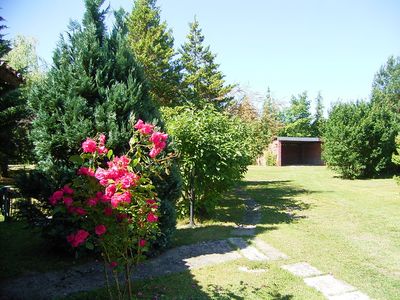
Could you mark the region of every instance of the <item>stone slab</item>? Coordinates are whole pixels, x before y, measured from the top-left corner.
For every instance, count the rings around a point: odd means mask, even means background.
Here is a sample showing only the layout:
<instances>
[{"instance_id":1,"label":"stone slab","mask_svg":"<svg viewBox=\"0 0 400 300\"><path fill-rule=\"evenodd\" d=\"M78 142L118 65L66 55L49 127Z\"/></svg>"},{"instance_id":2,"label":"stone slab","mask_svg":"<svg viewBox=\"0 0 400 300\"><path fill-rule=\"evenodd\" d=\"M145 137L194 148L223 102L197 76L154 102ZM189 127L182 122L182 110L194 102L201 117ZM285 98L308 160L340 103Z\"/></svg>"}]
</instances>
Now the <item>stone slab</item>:
<instances>
[{"instance_id":1,"label":"stone slab","mask_svg":"<svg viewBox=\"0 0 400 300\"><path fill-rule=\"evenodd\" d=\"M222 254L211 254L203 255L195 257L188 258L183 260L187 266L191 269L198 268L206 266L213 265L230 261L235 260L241 258L241 255L236 251L233 251Z\"/></svg>"},{"instance_id":2,"label":"stone slab","mask_svg":"<svg viewBox=\"0 0 400 300\"><path fill-rule=\"evenodd\" d=\"M308 285L316 289L322 293L326 297L328 297L343 294L349 292L355 291L357 289L352 286L346 283L335 278L331 275L323 275L321 276L304 278L304 282Z\"/></svg>"},{"instance_id":3,"label":"stone slab","mask_svg":"<svg viewBox=\"0 0 400 300\"><path fill-rule=\"evenodd\" d=\"M309 277L316 276L324 274L323 273L314 267L309 264L305 262L299 262L301 263L297 263L288 265L285 265L280 267L288 271L294 275L305 278L305 277Z\"/></svg>"},{"instance_id":4,"label":"stone slab","mask_svg":"<svg viewBox=\"0 0 400 300\"><path fill-rule=\"evenodd\" d=\"M288 257L287 255L281 252L267 243L262 240L258 238L257 238L253 240L254 245L267 257L267 260L274 260L287 259Z\"/></svg>"},{"instance_id":5,"label":"stone slab","mask_svg":"<svg viewBox=\"0 0 400 300\"><path fill-rule=\"evenodd\" d=\"M328 297L329 300L370 300L369 296L359 291L353 291L355 292L351 292L339 295L331 296Z\"/></svg>"},{"instance_id":6,"label":"stone slab","mask_svg":"<svg viewBox=\"0 0 400 300\"><path fill-rule=\"evenodd\" d=\"M229 242L238 248L239 248L239 252L246 258L253 261L261 261L268 260L268 258L254 247L248 245L246 241L241 238L228 238Z\"/></svg>"}]
</instances>

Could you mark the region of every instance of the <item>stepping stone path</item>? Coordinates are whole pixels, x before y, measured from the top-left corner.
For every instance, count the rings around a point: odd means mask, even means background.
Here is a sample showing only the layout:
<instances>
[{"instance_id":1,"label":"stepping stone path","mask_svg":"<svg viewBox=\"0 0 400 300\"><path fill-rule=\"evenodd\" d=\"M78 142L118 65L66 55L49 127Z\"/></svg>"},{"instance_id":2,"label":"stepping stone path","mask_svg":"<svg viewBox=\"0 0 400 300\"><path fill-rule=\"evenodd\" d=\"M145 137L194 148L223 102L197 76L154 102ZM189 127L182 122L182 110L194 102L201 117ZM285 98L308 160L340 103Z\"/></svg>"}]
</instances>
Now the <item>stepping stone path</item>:
<instances>
[{"instance_id":1,"label":"stepping stone path","mask_svg":"<svg viewBox=\"0 0 400 300\"><path fill-rule=\"evenodd\" d=\"M244 256L246 258L253 261L263 261L268 260L267 256L266 256L262 253L252 246L249 246L246 241L241 238L229 238L228 241L232 244L239 249L240 254Z\"/></svg>"},{"instance_id":2,"label":"stepping stone path","mask_svg":"<svg viewBox=\"0 0 400 300\"><path fill-rule=\"evenodd\" d=\"M245 198L246 208L243 219L243 224L238 225L231 233L236 236L225 240L203 242L192 245L178 247L167 251L158 257L147 261L137 266L132 274L132 280L137 280L185 271L235 260L243 257L253 261L271 261L288 259L287 255L281 252L259 238L253 238L249 243L241 237L253 237L256 231L256 226L261 220L260 206L253 199ZM106 286L103 273L104 267L102 263L94 262L70 268L69 270L49 272L44 274L34 273L0 283L0 300L19 299L50 299L67 296L79 292L87 291ZM331 275L325 275L317 269L304 262L281 266L281 268L295 275L303 278L306 284L318 290L329 300L365 300L370 298L350 285L338 280ZM252 273L262 273L268 271L264 269L249 269L243 266L238 271Z\"/></svg>"},{"instance_id":3,"label":"stepping stone path","mask_svg":"<svg viewBox=\"0 0 400 300\"><path fill-rule=\"evenodd\" d=\"M329 274L325 275L320 271L314 267L307 263L303 262L293 264L281 266L281 267L296 276L302 277L307 285L316 289L324 295L327 299L332 300L364 300L371 299L366 295L361 292L356 290L356 288L344 282L337 279L333 276Z\"/></svg>"}]
</instances>

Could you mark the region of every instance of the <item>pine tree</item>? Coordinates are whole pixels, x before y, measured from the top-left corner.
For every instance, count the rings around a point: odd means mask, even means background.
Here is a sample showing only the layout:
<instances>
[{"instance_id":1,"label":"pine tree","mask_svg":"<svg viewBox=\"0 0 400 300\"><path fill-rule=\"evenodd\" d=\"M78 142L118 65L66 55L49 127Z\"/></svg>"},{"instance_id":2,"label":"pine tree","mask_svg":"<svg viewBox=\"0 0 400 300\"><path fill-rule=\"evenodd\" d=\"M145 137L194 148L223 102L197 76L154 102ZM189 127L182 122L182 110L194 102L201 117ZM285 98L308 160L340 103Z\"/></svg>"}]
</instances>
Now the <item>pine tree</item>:
<instances>
[{"instance_id":1,"label":"pine tree","mask_svg":"<svg viewBox=\"0 0 400 300\"><path fill-rule=\"evenodd\" d=\"M176 53L173 47L174 41L171 30L168 30L166 22L161 22L160 17L160 9L156 5L156 0L136 0L132 11L128 19L128 26L129 32L128 36L129 44L134 53L137 60L143 66L145 75L150 84L150 92L153 98L161 105L173 106L179 103L180 91L180 69L178 61L174 59Z\"/></svg>"},{"instance_id":2,"label":"pine tree","mask_svg":"<svg viewBox=\"0 0 400 300\"><path fill-rule=\"evenodd\" d=\"M196 17L193 22L189 24L190 28L186 43L182 46L180 50L183 69L183 84L184 94L187 101L201 107L206 103L211 103L218 108L225 108L232 98L228 97L228 93L233 89L234 85L225 85L224 76L221 71L218 70L219 66L215 61L216 55L210 52L210 46L203 46L204 38Z\"/></svg>"},{"instance_id":3,"label":"pine tree","mask_svg":"<svg viewBox=\"0 0 400 300\"><path fill-rule=\"evenodd\" d=\"M104 0L85 0L86 9L82 27L77 21L70 24L67 37L61 39L53 57L53 65L45 79L34 85L29 96L29 104L35 114L31 135L34 145L34 150L39 162L39 169L44 172L48 180L53 179L55 185L67 180L72 173L69 157L78 152L82 141L87 137L92 137L98 132L104 133L108 136L107 147L114 149L114 153L118 155L127 150L123 147L128 144L131 134L129 120L134 117L153 123L160 119L160 115L149 95L148 86L141 68L135 60L127 41L127 27L124 21L124 11L115 12L115 24L111 32L107 31L104 21L108 9L101 9ZM162 218L174 223L173 211L167 202L179 194L174 175L163 180L161 210L165 212ZM165 216L167 210L171 213L166 219ZM171 228L164 229L169 232ZM42 191L42 195L47 195Z\"/></svg>"}]
</instances>

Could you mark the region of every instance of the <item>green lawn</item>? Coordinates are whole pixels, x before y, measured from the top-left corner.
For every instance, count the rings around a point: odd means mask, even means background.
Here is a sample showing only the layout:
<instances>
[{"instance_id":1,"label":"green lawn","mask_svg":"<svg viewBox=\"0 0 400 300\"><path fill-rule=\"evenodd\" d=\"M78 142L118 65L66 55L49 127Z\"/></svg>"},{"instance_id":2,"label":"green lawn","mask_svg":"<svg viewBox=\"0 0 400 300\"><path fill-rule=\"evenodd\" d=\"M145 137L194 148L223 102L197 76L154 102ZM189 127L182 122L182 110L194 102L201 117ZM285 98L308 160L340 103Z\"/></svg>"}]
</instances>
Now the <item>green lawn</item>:
<instances>
[{"instance_id":1,"label":"green lawn","mask_svg":"<svg viewBox=\"0 0 400 300\"><path fill-rule=\"evenodd\" d=\"M335 276L355 286L375 299L398 299L400 294L400 189L392 179L360 180L344 180L336 177L334 173L323 167L251 167L243 184L245 189L263 206L263 227L258 235L297 261L307 261L324 272L331 272Z\"/></svg>"},{"instance_id":2,"label":"green lawn","mask_svg":"<svg viewBox=\"0 0 400 300\"><path fill-rule=\"evenodd\" d=\"M281 264L286 263L306 261L325 273L331 273L336 277L354 286L374 299L397 299L400 294L400 189L392 179L360 180L342 180L324 167L250 167L245 179L239 186L221 202L213 219L194 229L188 228L181 221L173 242L175 246L193 243L204 240L228 238L235 223L240 223L244 206L243 199L248 194L262 206L262 223L258 228L258 237L264 240L290 256L289 260L267 263L254 263L244 259L236 261L135 283L137 298L142 299L312 299L323 299L319 293L308 287L298 278L279 268ZM82 294L71 299L106 299L104 289L87 294ZM249 268L265 268L266 272L257 275L241 272L237 269L242 266ZM26 270L37 269L40 262L36 259L36 266L28 264ZM7 236L9 242L19 235L17 231ZM8 245L7 250L17 252L23 250ZM11 274L17 273L9 266ZM30 250L25 249L27 258ZM20 242L28 237L20 237ZM50 260L50 264L55 264L55 260ZM2 261L2 265L10 263Z\"/></svg>"}]
</instances>

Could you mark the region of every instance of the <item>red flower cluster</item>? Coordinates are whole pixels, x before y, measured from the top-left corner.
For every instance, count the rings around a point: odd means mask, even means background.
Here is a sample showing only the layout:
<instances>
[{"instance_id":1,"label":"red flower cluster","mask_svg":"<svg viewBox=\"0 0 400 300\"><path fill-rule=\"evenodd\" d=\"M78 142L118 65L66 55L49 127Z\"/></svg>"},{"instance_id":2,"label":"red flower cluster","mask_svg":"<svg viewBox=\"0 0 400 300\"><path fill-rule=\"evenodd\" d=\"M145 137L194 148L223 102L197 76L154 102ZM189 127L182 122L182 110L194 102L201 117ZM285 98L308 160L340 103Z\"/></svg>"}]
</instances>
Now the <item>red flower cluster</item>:
<instances>
[{"instance_id":1,"label":"red flower cluster","mask_svg":"<svg viewBox=\"0 0 400 300\"><path fill-rule=\"evenodd\" d=\"M78 169L77 175L87 177L87 182L90 192L84 196L85 187L74 195L74 190L68 185L54 192L48 201L54 206L59 204L65 207L66 211L75 216L82 217L81 221L90 220L91 224L97 224L91 229L86 226L78 231L67 236L67 240L74 248L83 244L91 237L103 242L107 241L107 237L102 236L106 234L111 234L122 225L132 224L138 228L136 241L139 248L146 247L148 233L156 228L153 223L158 222L158 202L153 199L148 199L143 202L144 197L154 197L155 193L151 191L154 187L149 185L144 189L140 189L141 177L132 170L135 166L131 164L131 160L127 155L115 156L106 163L108 150L105 146L106 138L102 133L97 139L87 138L82 144L83 153L91 153L99 155L81 155L85 164ZM140 140L145 143L138 143L138 146L145 150L150 149L149 157L154 158L165 148L168 135L163 133L154 131L154 126L139 120L134 127L139 132ZM76 180L72 186L78 190L85 184L86 180ZM137 205L138 209L134 212L130 210L130 205ZM146 173L143 173L144 181L147 185ZM116 267L116 262L111 262L111 266ZM146 153L146 150L133 153ZM99 185L93 183L97 181ZM114 227L114 222L118 227Z\"/></svg>"},{"instance_id":2,"label":"red flower cluster","mask_svg":"<svg viewBox=\"0 0 400 300\"><path fill-rule=\"evenodd\" d=\"M149 123L144 123L140 118L136 124L135 124L134 128L138 130L141 133L145 135L152 135L149 139L149 141L153 143L153 147L150 151L149 155L151 158L155 158L166 146L166 140L168 139L168 135L160 132L154 132L154 125L148 124Z\"/></svg>"},{"instance_id":3,"label":"red flower cluster","mask_svg":"<svg viewBox=\"0 0 400 300\"><path fill-rule=\"evenodd\" d=\"M149 123L144 123L140 118L137 123L134 126L134 128L138 130L141 133L145 135L148 135L152 133L154 128L154 125L148 124Z\"/></svg>"},{"instance_id":4,"label":"red flower cluster","mask_svg":"<svg viewBox=\"0 0 400 300\"><path fill-rule=\"evenodd\" d=\"M95 140L88 138L86 140L82 145L83 152L88 153L94 153L96 152L101 155L103 154L107 154L108 150L105 146L106 138L104 134L101 134L98 139L99 141L98 145Z\"/></svg>"},{"instance_id":5,"label":"red flower cluster","mask_svg":"<svg viewBox=\"0 0 400 300\"><path fill-rule=\"evenodd\" d=\"M73 247L77 247L82 244L85 243L86 240L89 236L89 232L86 231L81 229L82 230L78 230L75 234L73 233L67 236L67 240L72 246Z\"/></svg>"},{"instance_id":6,"label":"red flower cluster","mask_svg":"<svg viewBox=\"0 0 400 300\"><path fill-rule=\"evenodd\" d=\"M63 200L64 204L67 206L71 205L73 201L74 200L70 197L73 195L74 191L72 188L67 185L65 185L62 189L55 191L49 199L50 204L54 206L55 205L61 200Z\"/></svg>"},{"instance_id":7,"label":"red flower cluster","mask_svg":"<svg viewBox=\"0 0 400 300\"><path fill-rule=\"evenodd\" d=\"M151 136L149 140L150 141L153 143L153 147L148 155L152 158L156 157L166 146L166 140L168 139L168 135L160 132L154 132Z\"/></svg>"}]
</instances>

